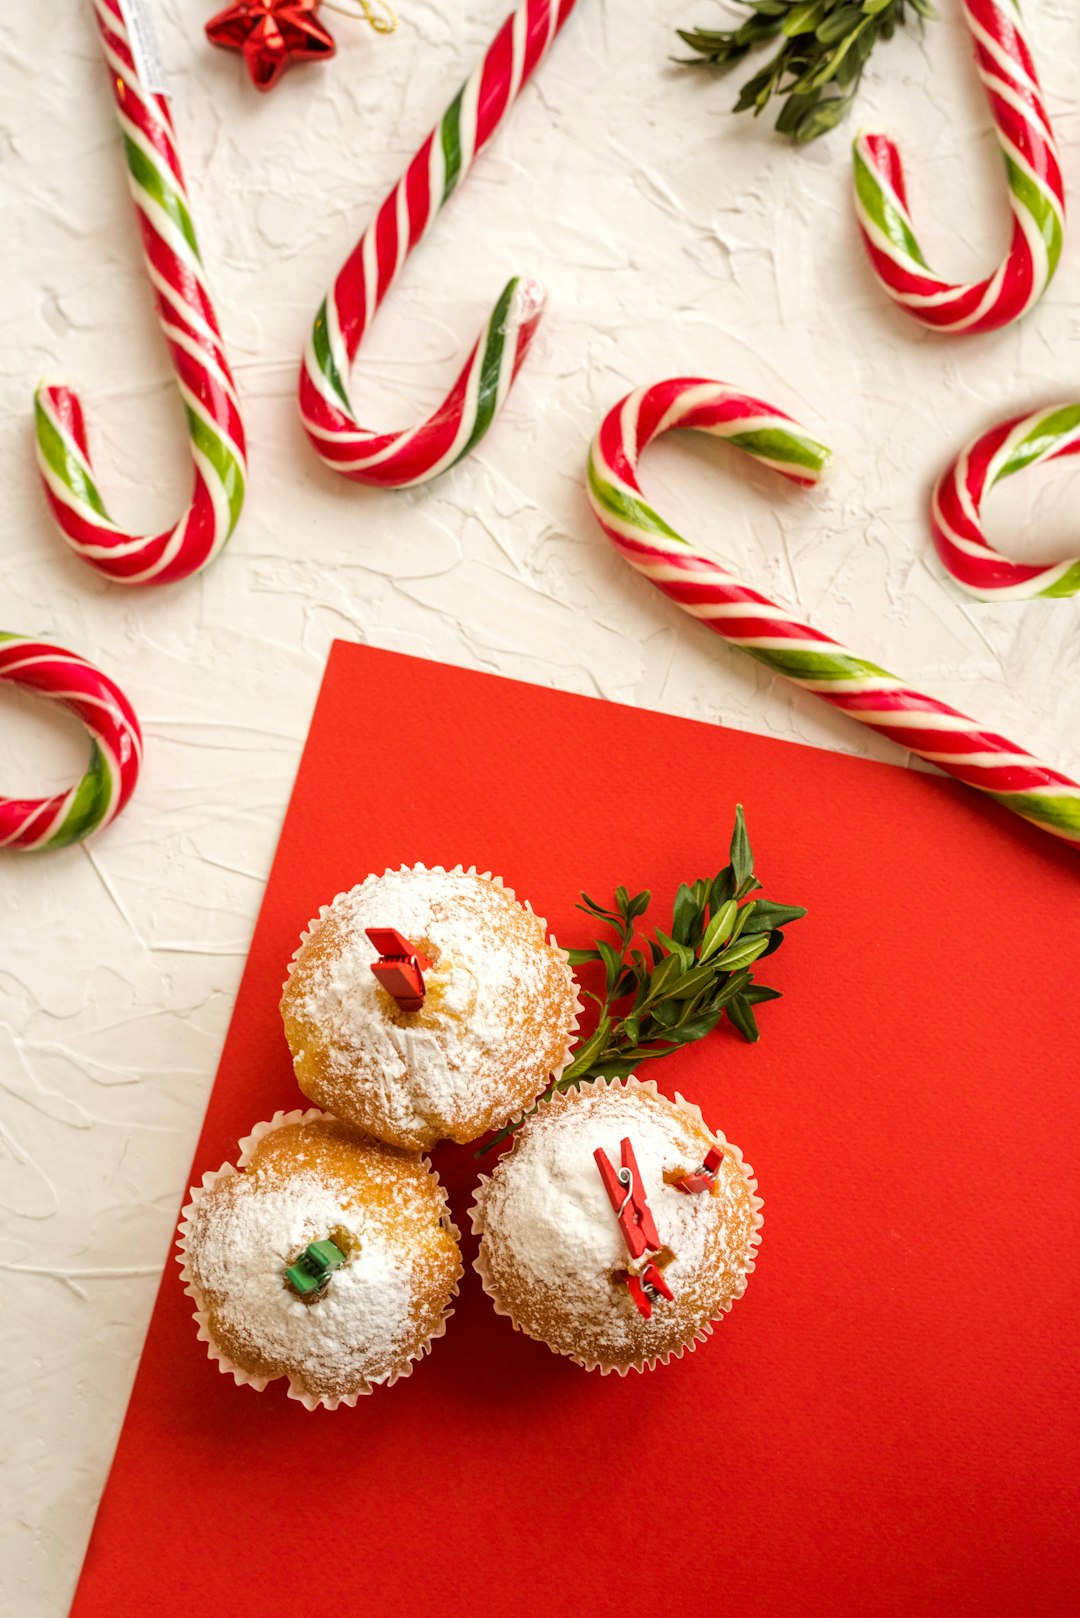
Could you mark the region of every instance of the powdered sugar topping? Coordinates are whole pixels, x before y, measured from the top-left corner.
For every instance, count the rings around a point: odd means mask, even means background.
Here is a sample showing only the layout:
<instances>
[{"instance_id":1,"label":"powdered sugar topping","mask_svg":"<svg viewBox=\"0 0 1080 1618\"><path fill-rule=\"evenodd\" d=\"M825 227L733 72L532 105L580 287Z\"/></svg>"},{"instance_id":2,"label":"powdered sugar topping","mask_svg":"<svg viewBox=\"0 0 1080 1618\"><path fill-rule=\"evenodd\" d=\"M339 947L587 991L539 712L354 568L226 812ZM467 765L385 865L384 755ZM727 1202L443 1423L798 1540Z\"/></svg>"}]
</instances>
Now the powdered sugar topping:
<instances>
[{"instance_id":1,"label":"powdered sugar topping","mask_svg":"<svg viewBox=\"0 0 1080 1618\"><path fill-rule=\"evenodd\" d=\"M484 1108L498 1107L500 1079L510 1091L498 1121L534 1097L548 1075L539 1071L535 1029L544 1029L550 1067L562 1061L577 1002L571 976L561 955L547 943L542 923L498 884L469 872L415 867L374 875L324 909L299 953L282 1002L300 1083L323 1104L398 1145L422 1147L443 1136L469 1140L488 1126ZM371 971L378 953L365 934L372 927L394 927L431 958L422 1008L403 1015ZM316 1092L305 1081L314 1066L324 1087ZM351 1111L348 1101L359 1085L365 1092Z\"/></svg>"},{"instance_id":2,"label":"powdered sugar topping","mask_svg":"<svg viewBox=\"0 0 1080 1618\"><path fill-rule=\"evenodd\" d=\"M259 1359L293 1367L310 1386L384 1377L409 1336L413 1293L409 1264L399 1245L391 1247L384 1224L315 1178L294 1173L285 1185L269 1186L245 1174L227 1181L228 1198L214 1197L208 1217L204 1205L194 1211L193 1267L200 1288L213 1303L218 1320L236 1341L246 1344ZM285 1283L284 1269L310 1242L326 1238L333 1232L348 1234L348 1262L334 1273L324 1293L313 1302L304 1304Z\"/></svg>"},{"instance_id":3,"label":"powdered sugar topping","mask_svg":"<svg viewBox=\"0 0 1080 1618\"><path fill-rule=\"evenodd\" d=\"M626 1109L584 1099L549 1124L528 1130L513 1162L488 1205L493 1220L497 1211L500 1242L512 1247L516 1261L530 1272L537 1283L557 1287L569 1301L593 1310L596 1296L607 1296L607 1278L627 1265L628 1255L622 1233L595 1161L594 1149L603 1147L616 1169L621 1163L621 1139L630 1137L660 1241L675 1255L664 1272L673 1289L680 1276L694 1275L703 1258L707 1235L717 1223L710 1196L686 1196L664 1181L665 1172L674 1175L697 1167L701 1157L701 1134L669 1113L655 1114L641 1107L628 1116Z\"/></svg>"},{"instance_id":4,"label":"powdered sugar topping","mask_svg":"<svg viewBox=\"0 0 1080 1618\"><path fill-rule=\"evenodd\" d=\"M653 1087L630 1081L609 1086L600 1081L553 1100L522 1126L513 1151L478 1190L472 1221L483 1237L478 1265L486 1287L521 1328L587 1363L641 1362L693 1340L741 1293L753 1264L760 1205L738 1152L708 1131L695 1113L658 1095ZM618 1171L623 1138L631 1142L661 1247L655 1258L675 1298L656 1304L651 1321L644 1321L631 1304L625 1283L632 1261L593 1154L600 1147ZM712 1190L685 1194L675 1181L700 1167L711 1144L725 1148Z\"/></svg>"}]
</instances>

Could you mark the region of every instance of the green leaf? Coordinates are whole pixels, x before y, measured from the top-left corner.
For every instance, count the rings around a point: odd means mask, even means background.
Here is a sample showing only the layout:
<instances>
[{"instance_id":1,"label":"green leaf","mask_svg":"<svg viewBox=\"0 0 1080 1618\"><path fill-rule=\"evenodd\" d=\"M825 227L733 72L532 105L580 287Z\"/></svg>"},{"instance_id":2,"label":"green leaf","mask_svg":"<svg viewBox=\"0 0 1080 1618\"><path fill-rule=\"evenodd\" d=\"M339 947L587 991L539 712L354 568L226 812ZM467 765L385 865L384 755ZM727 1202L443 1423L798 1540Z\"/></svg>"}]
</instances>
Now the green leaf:
<instances>
[{"instance_id":1,"label":"green leaf","mask_svg":"<svg viewBox=\"0 0 1080 1618\"><path fill-rule=\"evenodd\" d=\"M611 996L612 999L620 999L634 991L639 980L637 975L632 966L625 965L622 971Z\"/></svg>"},{"instance_id":2,"label":"green leaf","mask_svg":"<svg viewBox=\"0 0 1080 1618\"><path fill-rule=\"evenodd\" d=\"M699 955L700 961L706 961L721 948L729 940L737 915L737 907L734 899L729 899L718 908L712 916L705 931Z\"/></svg>"},{"instance_id":3,"label":"green leaf","mask_svg":"<svg viewBox=\"0 0 1080 1618\"><path fill-rule=\"evenodd\" d=\"M635 1060L629 1060L622 1058L605 1058L596 1066L596 1077L613 1078L628 1077L633 1074L638 1064ZM654 1054L659 1055L667 1053L661 1052L644 1054ZM570 1087L560 1084L559 1088L566 1088Z\"/></svg>"},{"instance_id":4,"label":"green leaf","mask_svg":"<svg viewBox=\"0 0 1080 1618\"><path fill-rule=\"evenodd\" d=\"M743 992L750 983L750 975L746 970L741 970L730 977L727 983L716 993L710 997L708 1007L709 1011L722 1009L732 999L738 994Z\"/></svg>"},{"instance_id":5,"label":"green leaf","mask_svg":"<svg viewBox=\"0 0 1080 1618\"><path fill-rule=\"evenodd\" d=\"M740 940L717 956L713 964L717 967L728 971L747 966L762 955L768 944L768 938L763 936Z\"/></svg>"},{"instance_id":6,"label":"green leaf","mask_svg":"<svg viewBox=\"0 0 1080 1618\"><path fill-rule=\"evenodd\" d=\"M661 929L656 928L656 937L663 947L664 951L676 957L679 961L681 970L687 970L694 961L694 950L687 944L681 943Z\"/></svg>"},{"instance_id":7,"label":"green leaf","mask_svg":"<svg viewBox=\"0 0 1080 1618\"><path fill-rule=\"evenodd\" d=\"M672 934L680 944L687 944L692 935L699 912L699 908L692 888L685 884L681 884L677 892L673 909Z\"/></svg>"},{"instance_id":8,"label":"green leaf","mask_svg":"<svg viewBox=\"0 0 1080 1618\"><path fill-rule=\"evenodd\" d=\"M852 102L845 96L836 96L817 101L809 110L801 115L793 132L797 144L806 144L835 128L849 113Z\"/></svg>"},{"instance_id":9,"label":"green leaf","mask_svg":"<svg viewBox=\"0 0 1080 1618\"><path fill-rule=\"evenodd\" d=\"M685 973L669 989L669 994L682 1000L691 997L710 985L716 978L716 968L713 963L697 967Z\"/></svg>"},{"instance_id":10,"label":"green leaf","mask_svg":"<svg viewBox=\"0 0 1080 1618\"><path fill-rule=\"evenodd\" d=\"M562 1076L564 1082L587 1072L594 1059L604 1050L610 1034L611 1026L609 1019L603 1017L591 1037L575 1052L573 1060Z\"/></svg>"},{"instance_id":11,"label":"green leaf","mask_svg":"<svg viewBox=\"0 0 1080 1618\"><path fill-rule=\"evenodd\" d=\"M712 1032L720 1022L721 1012L704 1013L689 1022L683 1024L680 1030L681 1043L692 1043Z\"/></svg>"},{"instance_id":12,"label":"green leaf","mask_svg":"<svg viewBox=\"0 0 1080 1618\"><path fill-rule=\"evenodd\" d=\"M815 37L821 44L832 44L841 40L855 29L862 25L863 18L860 6L848 4L842 6L826 15L815 31Z\"/></svg>"},{"instance_id":13,"label":"green leaf","mask_svg":"<svg viewBox=\"0 0 1080 1618\"><path fill-rule=\"evenodd\" d=\"M760 1036L753 1010L745 996L740 995L733 998L726 1010L727 1017L748 1042L757 1042Z\"/></svg>"},{"instance_id":14,"label":"green leaf","mask_svg":"<svg viewBox=\"0 0 1080 1618\"><path fill-rule=\"evenodd\" d=\"M609 997L613 992L622 968L622 960L620 952L608 943L598 940L597 949L605 965L606 987Z\"/></svg>"},{"instance_id":15,"label":"green leaf","mask_svg":"<svg viewBox=\"0 0 1080 1618\"><path fill-rule=\"evenodd\" d=\"M647 1004L659 999L668 992L669 987L682 972L682 963L678 954L669 954L663 958L651 977L647 999Z\"/></svg>"},{"instance_id":16,"label":"green leaf","mask_svg":"<svg viewBox=\"0 0 1080 1618\"><path fill-rule=\"evenodd\" d=\"M757 901L752 900L740 907L737 912L737 918L729 940L730 944L734 944L743 933L748 923L752 918L756 909Z\"/></svg>"},{"instance_id":17,"label":"green leaf","mask_svg":"<svg viewBox=\"0 0 1080 1618\"><path fill-rule=\"evenodd\" d=\"M734 874L730 865L722 870L713 881L710 891L709 902L710 913L715 913L721 905L735 896L735 883Z\"/></svg>"},{"instance_id":18,"label":"green leaf","mask_svg":"<svg viewBox=\"0 0 1080 1618\"><path fill-rule=\"evenodd\" d=\"M764 107L773 91L774 83L774 75L772 69L766 68L746 81L738 95L735 105L736 112L754 108L760 110Z\"/></svg>"},{"instance_id":19,"label":"green leaf","mask_svg":"<svg viewBox=\"0 0 1080 1618\"><path fill-rule=\"evenodd\" d=\"M782 33L790 38L803 33L815 31L826 10L825 0L805 0L805 3L792 4L788 17L783 22Z\"/></svg>"},{"instance_id":20,"label":"green leaf","mask_svg":"<svg viewBox=\"0 0 1080 1618\"><path fill-rule=\"evenodd\" d=\"M577 904L576 908L589 912L616 923L620 920L617 912L606 909L595 902L587 894L582 893L582 903Z\"/></svg>"},{"instance_id":21,"label":"green leaf","mask_svg":"<svg viewBox=\"0 0 1080 1618\"><path fill-rule=\"evenodd\" d=\"M758 900L753 902L753 912L742 928L742 933L747 936L782 927L805 916L807 912L804 907L786 905L767 900Z\"/></svg>"},{"instance_id":22,"label":"green leaf","mask_svg":"<svg viewBox=\"0 0 1080 1618\"><path fill-rule=\"evenodd\" d=\"M577 966L601 960L600 950L596 949L567 949L567 955L572 966Z\"/></svg>"},{"instance_id":23,"label":"green leaf","mask_svg":"<svg viewBox=\"0 0 1080 1618\"><path fill-rule=\"evenodd\" d=\"M753 874L753 858L746 829L743 809L741 805L737 805L735 826L732 837L730 849L730 859L737 892Z\"/></svg>"}]
</instances>

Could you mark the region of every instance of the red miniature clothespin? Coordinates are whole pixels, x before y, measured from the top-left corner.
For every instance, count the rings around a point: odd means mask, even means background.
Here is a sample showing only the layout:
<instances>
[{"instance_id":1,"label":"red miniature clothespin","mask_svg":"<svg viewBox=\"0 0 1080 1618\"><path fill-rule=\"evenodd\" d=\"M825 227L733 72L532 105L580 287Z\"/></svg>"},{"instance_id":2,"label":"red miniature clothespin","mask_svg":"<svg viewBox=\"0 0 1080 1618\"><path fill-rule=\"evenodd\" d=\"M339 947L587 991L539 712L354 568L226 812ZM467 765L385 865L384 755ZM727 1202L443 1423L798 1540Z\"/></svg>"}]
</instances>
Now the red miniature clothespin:
<instances>
[{"instance_id":1,"label":"red miniature clothespin","mask_svg":"<svg viewBox=\"0 0 1080 1618\"><path fill-rule=\"evenodd\" d=\"M594 1157L632 1260L639 1260L662 1247L651 1210L648 1205L637 1161L629 1137L621 1141L621 1167L616 1171L603 1147L595 1149ZM632 1301L646 1320L651 1317L653 1300L657 1297L672 1299L673 1295L657 1265L649 1258L638 1272L628 1273L627 1283Z\"/></svg>"},{"instance_id":2,"label":"red miniature clothespin","mask_svg":"<svg viewBox=\"0 0 1080 1618\"><path fill-rule=\"evenodd\" d=\"M393 997L403 1012L415 1012L421 1008L425 995L423 972L431 969L433 962L396 929L368 928L365 933L381 958L371 964L371 969L380 985Z\"/></svg>"},{"instance_id":3,"label":"red miniature clothespin","mask_svg":"<svg viewBox=\"0 0 1080 1618\"><path fill-rule=\"evenodd\" d=\"M670 1300L674 1299L673 1294L657 1265L650 1260L639 1275L631 1273L627 1278L627 1285L632 1299L642 1316L647 1320L651 1317L653 1303L658 1295Z\"/></svg>"},{"instance_id":4,"label":"red miniature clothespin","mask_svg":"<svg viewBox=\"0 0 1080 1618\"><path fill-rule=\"evenodd\" d=\"M675 1182L676 1189L683 1193L690 1194L711 1190L715 1182L717 1173L723 1158L723 1153L720 1147L711 1147L703 1163L695 1172L685 1175Z\"/></svg>"}]
</instances>

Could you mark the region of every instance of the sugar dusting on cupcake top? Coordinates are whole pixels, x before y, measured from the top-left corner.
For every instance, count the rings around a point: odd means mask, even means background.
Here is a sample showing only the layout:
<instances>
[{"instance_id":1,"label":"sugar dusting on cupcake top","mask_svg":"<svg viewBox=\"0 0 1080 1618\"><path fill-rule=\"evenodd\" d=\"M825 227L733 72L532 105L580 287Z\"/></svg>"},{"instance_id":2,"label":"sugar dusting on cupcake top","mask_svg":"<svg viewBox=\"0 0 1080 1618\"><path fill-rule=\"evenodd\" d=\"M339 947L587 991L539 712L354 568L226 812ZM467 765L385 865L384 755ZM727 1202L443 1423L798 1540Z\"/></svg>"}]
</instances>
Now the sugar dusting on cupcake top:
<instances>
[{"instance_id":1,"label":"sugar dusting on cupcake top","mask_svg":"<svg viewBox=\"0 0 1080 1618\"><path fill-rule=\"evenodd\" d=\"M424 1148L441 1137L470 1140L533 1100L565 1053L577 996L565 958L547 942L541 922L502 887L473 873L416 867L371 877L324 909L299 953L283 995L282 1008L301 1086L316 1101L394 1144ZM394 928L431 959L424 976L425 998L419 1010L407 1012L381 987L371 969L379 954L366 935L367 928Z\"/></svg>"},{"instance_id":2,"label":"sugar dusting on cupcake top","mask_svg":"<svg viewBox=\"0 0 1080 1618\"><path fill-rule=\"evenodd\" d=\"M385 1231L358 1209L349 1207L342 1195L303 1175L291 1175L286 1184L266 1185L241 1174L195 1221L198 1232L195 1267L199 1284L216 1301L220 1322L258 1358L304 1367L318 1384L343 1371L370 1380L386 1373L408 1330L412 1289L409 1265L387 1240ZM311 1243L342 1231L348 1236L347 1264L334 1273L321 1296L305 1303L286 1284L284 1269Z\"/></svg>"},{"instance_id":3,"label":"sugar dusting on cupcake top","mask_svg":"<svg viewBox=\"0 0 1080 1618\"><path fill-rule=\"evenodd\" d=\"M194 1198L186 1239L187 1264L218 1348L248 1372L262 1376L288 1374L310 1392L331 1397L362 1390L402 1368L437 1323L461 1268L455 1239L448 1230L439 1182L423 1162L350 1135L332 1119L285 1126L262 1139L245 1171L224 1175ZM333 1241L344 1258L314 1297L302 1298L291 1285L286 1272L313 1242Z\"/></svg>"},{"instance_id":4,"label":"sugar dusting on cupcake top","mask_svg":"<svg viewBox=\"0 0 1080 1618\"><path fill-rule=\"evenodd\" d=\"M690 1340L743 1290L761 1219L738 1153L727 1147L711 1190L685 1195L675 1181L699 1168L715 1139L694 1115L644 1087L595 1084L557 1098L521 1127L513 1153L502 1161L477 1196L477 1222L483 1233L483 1258L496 1296L525 1331L584 1361L623 1363L661 1355ZM656 1259L675 1298L656 1303L649 1321L636 1310L625 1283L630 1255L593 1155L599 1146L618 1168L623 1138L630 1138L662 1248Z\"/></svg>"}]
</instances>

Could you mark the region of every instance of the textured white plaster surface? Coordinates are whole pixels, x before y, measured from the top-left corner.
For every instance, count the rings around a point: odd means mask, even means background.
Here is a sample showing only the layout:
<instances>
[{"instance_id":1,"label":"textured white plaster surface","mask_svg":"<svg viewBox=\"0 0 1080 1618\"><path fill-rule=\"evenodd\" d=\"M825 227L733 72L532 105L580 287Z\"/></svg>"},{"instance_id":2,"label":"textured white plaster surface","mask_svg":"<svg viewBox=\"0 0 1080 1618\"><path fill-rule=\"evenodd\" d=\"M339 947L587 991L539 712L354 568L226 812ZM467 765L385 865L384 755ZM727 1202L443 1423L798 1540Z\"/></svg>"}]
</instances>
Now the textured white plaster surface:
<instances>
[{"instance_id":1,"label":"textured white plaster surface","mask_svg":"<svg viewBox=\"0 0 1080 1618\"><path fill-rule=\"evenodd\" d=\"M309 452L292 404L297 363L315 308L338 263L502 20L508 0L398 0L400 31L383 42L333 16L341 51L333 64L298 68L264 99L250 89L238 58L210 50L200 33L212 0L153 0L198 228L243 401L251 449L251 493L238 534L208 574L156 593L110 587L69 555L52 528L32 469L30 392L42 374L84 387L100 480L121 523L164 526L186 500L189 475L180 407L145 285L109 94L88 4L36 0L0 42L4 274L0 321L3 627L66 642L102 663L133 697L147 736L145 772L130 810L96 843L0 865L0 1275L3 1285L0 1439L5 1451L4 1614L50 1618L65 1612L118 1429L325 655L336 636L879 758L897 753L730 652L618 563L592 522L581 487L585 445L600 416L628 387L682 371L724 377L792 411L836 449L834 475L819 496L793 495L704 441L665 442L649 454L645 480L667 513L824 629L1065 767L1079 769L1077 603L976 606L940 574L926 528L927 489L952 448L1006 413L1074 395L1080 383L1080 246L1074 231L1052 293L1021 326L986 338L942 341L895 314L871 281L855 236L844 133L800 154L729 110L736 83L671 67L674 25L720 17L711 0L583 0L536 80L410 266L366 346L355 389L365 420L404 424L436 401L508 273L534 273L550 290L549 314L503 417L473 458L430 487L406 494L365 492L326 473ZM997 153L954 0L942 0L943 21L874 60L860 111L904 136L918 216L931 257L957 278L986 270L1008 238ZM62 784L84 759L79 729L0 689L0 779L9 794ZM1066 465L1017 480L992 501L991 530L1018 555L1075 550L1078 474ZM1027 0L1045 87L1074 189L1080 176L1080 27L1075 0Z\"/></svg>"}]
</instances>

